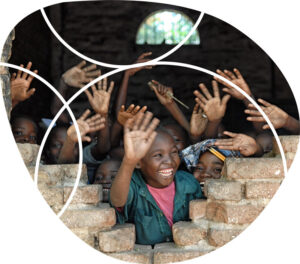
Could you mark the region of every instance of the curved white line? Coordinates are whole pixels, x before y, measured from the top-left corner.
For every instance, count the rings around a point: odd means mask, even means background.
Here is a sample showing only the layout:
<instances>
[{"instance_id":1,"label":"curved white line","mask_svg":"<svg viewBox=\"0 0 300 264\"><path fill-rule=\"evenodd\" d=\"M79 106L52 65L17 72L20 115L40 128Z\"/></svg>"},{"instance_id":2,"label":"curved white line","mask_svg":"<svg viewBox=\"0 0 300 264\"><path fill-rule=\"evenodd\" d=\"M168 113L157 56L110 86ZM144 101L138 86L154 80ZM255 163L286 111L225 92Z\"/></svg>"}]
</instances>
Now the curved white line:
<instances>
[{"instance_id":1,"label":"curved white line","mask_svg":"<svg viewBox=\"0 0 300 264\"><path fill-rule=\"evenodd\" d=\"M79 52L69 45L57 32L52 25L47 16L43 8L40 9L40 10L45 21L51 31L60 42L68 49L79 57L94 64L105 67L110 68L121 68L129 66L136 66L132 68L134 68L140 66L140 63L125 65L120 65L101 62L100 62L89 57ZM151 60L152 61L158 61L163 59L173 53L183 45L189 38L194 32L199 25L204 15L203 11L198 18L196 22L190 31L184 39L173 48L171 50L155 59Z\"/></svg>"},{"instance_id":2,"label":"curved white line","mask_svg":"<svg viewBox=\"0 0 300 264\"><path fill-rule=\"evenodd\" d=\"M64 99L60 94L50 83L40 76L33 72L25 68L12 64L8 63L0 62L0 65L12 68L23 71L33 76L37 79L42 82L55 93L55 95L59 97L65 107L58 112L55 117L50 124L42 140L38 153L35 166L34 179L35 186L37 187L38 181L38 174L40 161L42 152L48 136L56 121L60 115L63 111L63 110L67 109L75 126L76 133L78 138L79 146L79 166L76 178L75 185L76 186L75 190L73 189L67 201L61 211L57 214L59 218L68 206L73 198L77 188L79 181L82 169L82 144L79 127L78 126L75 118L72 111L69 106Z\"/></svg>"}]
</instances>

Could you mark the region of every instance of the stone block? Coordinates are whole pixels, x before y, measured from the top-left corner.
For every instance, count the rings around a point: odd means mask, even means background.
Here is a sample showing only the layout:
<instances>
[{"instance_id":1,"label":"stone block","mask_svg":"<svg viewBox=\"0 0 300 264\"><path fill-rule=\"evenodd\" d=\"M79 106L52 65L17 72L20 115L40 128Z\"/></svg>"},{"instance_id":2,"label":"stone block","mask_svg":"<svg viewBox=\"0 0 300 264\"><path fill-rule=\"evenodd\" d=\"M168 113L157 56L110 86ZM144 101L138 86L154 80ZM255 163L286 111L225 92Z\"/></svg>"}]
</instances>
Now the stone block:
<instances>
[{"instance_id":1,"label":"stone block","mask_svg":"<svg viewBox=\"0 0 300 264\"><path fill-rule=\"evenodd\" d=\"M71 204L91 204L95 205L99 203L101 198L102 185L88 185L86 186L79 186L76 191L71 202ZM67 201L73 189L73 187L64 187L64 202L68 202Z\"/></svg>"},{"instance_id":2,"label":"stone block","mask_svg":"<svg viewBox=\"0 0 300 264\"><path fill-rule=\"evenodd\" d=\"M94 236L90 233L88 228L71 228L70 230L78 237L86 243L92 247L96 246L95 245L95 240Z\"/></svg>"},{"instance_id":3,"label":"stone block","mask_svg":"<svg viewBox=\"0 0 300 264\"><path fill-rule=\"evenodd\" d=\"M247 199L255 199L264 198L271 199L276 192L277 190L280 186L280 182L260 181L250 181L246 183L245 188L245 195Z\"/></svg>"},{"instance_id":4,"label":"stone block","mask_svg":"<svg viewBox=\"0 0 300 264\"><path fill-rule=\"evenodd\" d=\"M36 161L37 156L39 149L39 145L26 143L17 143L18 148L25 164L27 166L34 166Z\"/></svg>"},{"instance_id":5,"label":"stone block","mask_svg":"<svg viewBox=\"0 0 300 264\"><path fill-rule=\"evenodd\" d=\"M192 200L189 204L189 218L192 220L200 219L205 217L206 215L206 210L207 200L200 199L198 200Z\"/></svg>"},{"instance_id":6,"label":"stone block","mask_svg":"<svg viewBox=\"0 0 300 264\"><path fill-rule=\"evenodd\" d=\"M295 154L297 151L299 140L299 136L293 135L291 136L279 136L279 139L283 149L284 153L288 153L290 152ZM280 154L279 148L275 139L274 137L273 140L273 152L276 154Z\"/></svg>"},{"instance_id":7,"label":"stone block","mask_svg":"<svg viewBox=\"0 0 300 264\"><path fill-rule=\"evenodd\" d=\"M234 181L216 180L210 179L212 180L206 180L205 185L208 200L209 199L218 200L239 201L243 198L243 185L239 182Z\"/></svg>"},{"instance_id":8,"label":"stone block","mask_svg":"<svg viewBox=\"0 0 300 264\"><path fill-rule=\"evenodd\" d=\"M124 224L122 225L118 225L114 226L111 230L104 231L100 231L98 236L99 246L100 251L108 253L115 252L119 252L132 250L134 248L135 242L135 225L133 224Z\"/></svg>"},{"instance_id":9,"label":"stone block","mask_svg":"<svg viewBox=\"0 0 300 264\"><path fill-rule=\"evenodd\" d=\"M244 229L220 229L210 228L207 235L207 240L209 244L216 247L220 247L227 243L233 239L240 234L243 230Z\"/></svg>"},{"instance_id":10,"label":"stone block","mask_svg":"<svg viewBox=\"0 0 300 264\"><path fill-rule=\"evenodd\" d=\"M173 238L176 245L181 246L196 245L200 240L205 239L207 233L207 229L202 228L191 222L185 222L182 221L175 223L172 227Z\"/></svg>"}]
</instances>

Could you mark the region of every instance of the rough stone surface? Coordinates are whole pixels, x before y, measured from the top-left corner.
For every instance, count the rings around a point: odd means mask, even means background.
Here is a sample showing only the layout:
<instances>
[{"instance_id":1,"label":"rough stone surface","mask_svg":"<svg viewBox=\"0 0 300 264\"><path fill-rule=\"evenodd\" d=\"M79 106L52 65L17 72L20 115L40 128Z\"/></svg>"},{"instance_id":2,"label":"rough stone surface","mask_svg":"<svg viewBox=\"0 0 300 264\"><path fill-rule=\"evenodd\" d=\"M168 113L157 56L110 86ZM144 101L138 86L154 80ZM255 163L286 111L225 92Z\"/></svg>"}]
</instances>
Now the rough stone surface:
<instances>
[{"instance_id":1,"label":"rough stone surface","mask_svg":"<svg viewBox=\"0 0 300 264\"><path fill-rule=\"evenodd\" d=\"M243 186L240 182L230 181L218 180L214 180L210 179L212 180L207 180L205 183L205 188L207 189L206 194L207 192L207 198L215 200L223 200L236 201L240 201L243 197Z\"/></svg>"},{"instance_id":2,"label":"rough stone surface","mask_svg":"<svg viewBox=\"0 0 300 264\"><path fill-rule=\"evenodd\" d=\"M279 136L279 139L283 148L284 153L286 153L290 152L295 154L297 151L299 140L299 136ZM275 139L274 137L273 140L273 152L276 154L280 154L279 148Z\"/></svg>"},{"instance_id":3,"label":"rough stone surface","mask_svg":"<svg viewBox=\"0 0 300 264\"><path fill-rule=\"evenodd\" d=\"M39 188L39 190L42 195L50 207L54 206L55 205L63 205L63 188L57 187L51 187L47 188Z\"/></svg>"},{"instance_id":4,"label":"rough stone surface","mask_svg":"<svg viewBox=\"0 0 300 264\"><path fill-rule=\"evenodd\" d=\"M243 230L244 229L218 229L210 228L208 232L207 239L210 245L217 247L220 247L227 243L233 239L240 234Z\"/></svg>"},{"instance_id":5,"label":"rough stone surface","mask_svg":"<svg viewBox=\"0 0 300 264\"><path fill-rule=\"evenodd\" d=\"M88 228L71 228L70 230L77 236L82 240L92 247L96 246L95 245L95 241L94 236L90 233Z\"/></svg>"},{"instance_id":6,"label":"rough stone surface","mask_svg":"<svg viewBox=\"0 0 300 264\"><path fill-rule=\"evenodd\" d=\"M182 221L175 223L172 227L173 238L175 243L179 246L183 246L194 245L198 243L198 242L206 237L207 231L207 230L200 227L191 222L185 222Z\"/></svg>"},{"instance_id":7,"label":"rough stone surface","mask_svg":"<svg viewBox=\"0 0 300 264\"><path fill-rule=\"evenodd\" d=\"M99 243L99 247L100 251L105 252L117 252L128 251L133 249L135 244L135 225L133 224L125 224L123 225L118 225L114 226L111 230L104 231L100 231L98 237Z\"/></svg>"},{"instance_id":8,"label":"rough stone surface","mask_svg":"<svg viewBox=\"0 0 300 264\"><path fill-rule=\"evenodd\" d=\"M39 149L39 145L26 143L17 143L18 148L20 152L24 162L26 166L34 166L36 161L37 156Z\"/></svg>"},{"instance_id":9,"label":"rough stone surface","mask_svg":"<svg viewBox=\"0 0 300 264\"><path fill-rule=\"evenodd\" d=\"M189 203L189 218L193 220L204 218L206 215L206 209L207 201L202 199L198 199L200 200L194 200Z\"/></svg>"},{"instance_id":10,"label":"rough stone surface","mask_svg":"<svg viewBox=\"0 0 300 264\"><path fill-rule=\"evenodd\" d=\"M206 217L210 220L218 222L222 222L230 224L246 224L250 223L255 220L255 219L263 209L265 207L261 206L249 204L235 205L213 202L209 202L207 206L207 208Z\"/></svg>"},{"instance_id":11,"label":"rough stone surface","mask_svg":"<svg viewBox=\"0 0 300 264\"><path fill-rule=\"evenodd\" d=\"M270 199L273 197L277 190L280 186L280 182L260 181L250 181L252 182L247 182L245 185L245 194L247 199L252 199L265 198Z\"/></svg>"},{"instance_id":12,"label":"rough stone surface","mask_svg":"<svg viewBox=\"0 0 300 264\"><path fill-rule=\"evenodd\" d=\"M224 172L224 176L228 179L267 179L271 178L280 179L284 178L284 174L282 162L281 158L227 158L225 162L223 170Z\"/></svg>"},{"instance_id":13,"label":"rough stone surface","mask_svg":"<svg viewBox=\"0 0 300 264\"><path fill-rule=\"evenodd\" d=\"M71 202L71 204L91 204L95 205L99 203L101 198L102 189L102 185L89 185L85 186L82 186L78 187L75 193ZM68 202L67 201L73 189L72 187L64 187L64 202Z\"/></svg>"},{"instance_id":14,"label":"rough stone surface","mask_svg":"<svg viewBox=\"0 0 300 264\"><path fill-rule=\"evenodd\" d=\"M113 208L105 209L100 209L96 208L98 209L92 209L70 210L66 210L62 216L61 219L66 225L66 226L70 228L91 227L96 227L100 229L103 229L108 228L114 226L116 222L116 218L114 209Z\"/></svg>"}]
</instances>

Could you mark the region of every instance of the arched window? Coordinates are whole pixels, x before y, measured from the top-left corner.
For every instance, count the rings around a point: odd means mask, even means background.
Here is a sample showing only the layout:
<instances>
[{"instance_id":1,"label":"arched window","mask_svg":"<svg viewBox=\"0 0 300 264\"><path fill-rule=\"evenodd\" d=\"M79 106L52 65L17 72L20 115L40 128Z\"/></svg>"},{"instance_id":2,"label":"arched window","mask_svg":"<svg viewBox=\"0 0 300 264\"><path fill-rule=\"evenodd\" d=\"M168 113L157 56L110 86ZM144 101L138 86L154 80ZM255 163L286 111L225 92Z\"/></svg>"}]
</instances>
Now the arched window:
<instances>
[{"instance_id":1,"label":"arched window","mask_svg":"<svg viewBox=\"0 0 300 264\"><path fill-rule=\"evenodd\" d=\"M184 39L185 36L189 33L192 28L194 24L192 20L187 16L181 12L174 10L160 10L151 14L143 21L138 30L136 38L136 43L141 45L146 44L156 45L165 44L177 44ZM190 37L184 44L196 45L200 44L200 38L199 34L196 29Z\"/></svg>"}]
</instances>

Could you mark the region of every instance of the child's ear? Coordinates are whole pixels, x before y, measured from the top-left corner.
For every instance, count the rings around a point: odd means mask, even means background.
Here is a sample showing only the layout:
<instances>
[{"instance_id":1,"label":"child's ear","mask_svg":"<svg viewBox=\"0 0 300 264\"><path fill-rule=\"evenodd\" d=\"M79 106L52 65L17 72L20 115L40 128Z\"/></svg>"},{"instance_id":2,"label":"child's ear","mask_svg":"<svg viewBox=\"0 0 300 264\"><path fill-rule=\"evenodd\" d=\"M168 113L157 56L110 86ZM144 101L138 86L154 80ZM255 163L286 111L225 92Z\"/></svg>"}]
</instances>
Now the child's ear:
<instances>
[{"instance_id":1,"label":"child's ear","mask_svg":"<svg viewBox=\"0 0 300 264\"><path fill-rule=\"evenodd\" d=\"M140 169L141 167L141 166L140 162L138 162L135 167L136 169Z\"/></svg>"}]
</instances>

